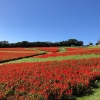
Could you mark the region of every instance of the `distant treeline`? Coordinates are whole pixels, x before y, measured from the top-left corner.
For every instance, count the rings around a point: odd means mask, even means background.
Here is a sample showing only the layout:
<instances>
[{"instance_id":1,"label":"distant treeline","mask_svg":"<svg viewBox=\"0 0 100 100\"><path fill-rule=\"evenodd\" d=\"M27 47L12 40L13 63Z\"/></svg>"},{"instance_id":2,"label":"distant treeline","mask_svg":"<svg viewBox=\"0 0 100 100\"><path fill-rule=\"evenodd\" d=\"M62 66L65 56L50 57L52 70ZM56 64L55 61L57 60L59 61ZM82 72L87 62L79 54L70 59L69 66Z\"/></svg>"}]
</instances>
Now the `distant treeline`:
<instances>
[{"instance_id":1,"label":"distant treeline","mask_svg":"<svg viewBox=\"0 0 100 100\"><path fill-rule=\"evenodd\" d=\"M75 39L68 39L67 41L55 42L56 43L50 42L37 42L39 41L35 42L31 42L25 41L14 43L10 43L7 41L0 41L0 47L48 47L55 46L53 47L58 46L83 46L83 41L79 41Z\"/></svg>"}]
</instances>

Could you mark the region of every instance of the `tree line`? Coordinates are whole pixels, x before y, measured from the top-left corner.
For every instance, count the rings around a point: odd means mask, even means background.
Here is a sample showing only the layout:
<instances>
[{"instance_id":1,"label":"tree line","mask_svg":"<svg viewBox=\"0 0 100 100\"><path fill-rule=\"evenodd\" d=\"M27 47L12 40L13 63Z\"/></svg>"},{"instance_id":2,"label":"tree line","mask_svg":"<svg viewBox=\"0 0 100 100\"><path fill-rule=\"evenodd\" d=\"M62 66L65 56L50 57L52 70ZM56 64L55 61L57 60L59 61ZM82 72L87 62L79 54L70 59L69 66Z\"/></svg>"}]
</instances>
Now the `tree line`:
<instances>
[{"instance_id":1,"label":"tree line","mask_svg":"<svg viewBox=\"0 0 100 100\"><path fill-rule=\"evenodd\" d=\"M55 43L51 42L38 42L40 41L35 42L31 42L25 41L14 43L10 43L7 41L0 41L0 47L48 47L55 46L53 47L58 46L83 46L83 41L79 41L76 39L67 39L69 40L58 42L53 42Z\"/></svg>"}]
</instances>

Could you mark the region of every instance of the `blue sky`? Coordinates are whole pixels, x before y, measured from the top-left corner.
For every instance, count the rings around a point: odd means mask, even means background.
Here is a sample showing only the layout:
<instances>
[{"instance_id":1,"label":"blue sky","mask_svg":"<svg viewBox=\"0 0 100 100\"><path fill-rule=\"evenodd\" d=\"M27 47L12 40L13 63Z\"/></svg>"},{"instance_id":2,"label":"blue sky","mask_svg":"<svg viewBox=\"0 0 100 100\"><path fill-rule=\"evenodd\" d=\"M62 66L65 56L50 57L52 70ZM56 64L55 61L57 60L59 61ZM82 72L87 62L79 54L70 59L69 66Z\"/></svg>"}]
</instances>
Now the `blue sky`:
<instances>
[{"instance_id":1,"label":"blue sky","mask_svg":"<svg viewBox=\"0 0 100 100\"><path fill-rule=\"evenodd\" d=\"M100 0L0 0L0 41L6 40L12 43L23 41L35 42L36 41L46 41L57 42L65 40L72 39L82 40L84 43L85 44L89 44L87 43L91 42L95 44L100 38Z\"/></svg>"}]
</instances>

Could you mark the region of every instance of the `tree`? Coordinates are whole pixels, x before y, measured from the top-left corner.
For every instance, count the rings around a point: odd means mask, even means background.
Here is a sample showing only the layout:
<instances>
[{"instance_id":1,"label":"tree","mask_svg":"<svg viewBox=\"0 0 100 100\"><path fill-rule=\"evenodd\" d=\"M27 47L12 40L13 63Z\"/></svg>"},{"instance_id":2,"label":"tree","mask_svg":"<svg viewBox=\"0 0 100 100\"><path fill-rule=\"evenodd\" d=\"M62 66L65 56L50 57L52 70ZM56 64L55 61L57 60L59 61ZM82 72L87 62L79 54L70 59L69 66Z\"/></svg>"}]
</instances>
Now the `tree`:
<instances>
[{"instance_id":1,"label":"tree","mask_svg":"<svg viewBox=\"0 0 100 100\"><path fill-rule=\"evenodd\" d=\"M99 39L95 45L99 45L100 43L100 39Z\"/></svg>"},{"instance_id":2,"label":"tree","mask_svg":"<svg viewBox=\"0 0 100 100\"><path fill-rule=\"evenodd\" d=\"M68 46L75 45L75 43L79 40L73 39L68 39L67 44Z\"/></svg>"},{"instance_id":3,"label":"tree","mask_svg":"<svg viewBox=\"0 0 100 100\"><path fill-rule=\"evenodd\" d=\"M82 46L83 45L83 41L79 41L75 39L69 39L65 41L55 42L48 42L50 41L45 42L41 42L39 41L35 42L31 42L25 41L14 43L10 43L7 41L0 41L0 47L45 47L58 46L73 46L71 45L76 46Z\"/></svg>"},{"instance_id":4,"label":"tree","mask_svg":"<svg viewBox=\"0 0 100 100\"><path fill-rule=\"evenodd\" d=\"M83 41L76 41L75 44L75 46L83 46Z\"/></svg>"},{"instance_id":5,"label":"tree","mask_svg":"<svg viewBox=\"0 0 100 100\"><path fill-rule=\"evenodd\" d=\"M21 44L22 47L28 47L29 42L27 41L22 41Z\"/></svg>"},{"instance_id":6,"label":"tree","mask_svg":"<svg viewBox=\"0 0 100 100\"><path fill-rule=\"evenodd\" d=\"M9 47L9 42L7 41L0 41L0 47Z\"/></svg>"},{"instance_id":7,"label":"tree","mask_svg":"<svg viewBox=\"0 0 100 100\"><path fill-rule=\"evenodd\" d=\"M16 47L21 47L21 42L17 42L16 44L15 42Z\"/></svg>"},{"instance_id":8,"label":"tree","mask_svg":"<svg viewBox=\"0 0 100 100\"><path fill-rule=\"evenodd\" d=\"M90 46L94 44L92 43L91 41L89 44Z\"/></svg>"}]
</instances>

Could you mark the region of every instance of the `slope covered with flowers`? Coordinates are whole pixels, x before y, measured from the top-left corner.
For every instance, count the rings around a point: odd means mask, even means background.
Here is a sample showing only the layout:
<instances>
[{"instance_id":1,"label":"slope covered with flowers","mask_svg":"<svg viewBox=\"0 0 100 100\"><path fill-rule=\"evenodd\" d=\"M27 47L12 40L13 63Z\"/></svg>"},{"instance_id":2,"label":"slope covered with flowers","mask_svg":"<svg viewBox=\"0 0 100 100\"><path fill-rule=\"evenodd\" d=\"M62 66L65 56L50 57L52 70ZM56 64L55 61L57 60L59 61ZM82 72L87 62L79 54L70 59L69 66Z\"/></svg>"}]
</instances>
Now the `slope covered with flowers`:
<instances>
[{"instance_id":1,"label":"slope covered with flowers","mask_svg":"<svg viewBox=\"0 0 100 100\"><path fill-rule=\"evenodd\" d=\"M60 98L63 100L66 98L65 100L67 100L73 95L80 95L86 91L89 87L90 83L94 80L100 77L100 58L92 58L88 59L72 60L53 61L51 62L42 62L26 63L22 63L16 64L18 63L12 64L6 64L0 65L0 100L33 100L31 99L38 100L57 100Z\"/></svg>"},{"instance_id":2,"label":"slope covered with flowers","mask_svg":"<svg viewBox=\"0 0 100 100\"><path fill-rule=\"evenodd\" d=\"M59 48L57 47L37 47L38 50L40 50L48 52L55 53L59 51Z\"/></svg>"},{"instance_id":3,"label":"slope covered with flowers","mask_svg":"<svg viewBox=\"0 0 100 100\"><path fill-rule=\"evenodd\" d=\"M41 54L36 50L34 50L22 48L0 48L0 62L7 61L15 59L17 59L25 57L29 57L34 55Z\"/></svg>"},{"instance_id":4,"label":"slope covered with flowers","mask_svg":"<svg viewBox=\"0 0 100 100\"><path fill-rule=\"evenodd\" d=\"M77 55L82 55L87 54L85 55L90 54L98 54L96 55L100 54L100 48L91 49L83 48L67 48L66 51L67 52L61 53L56 52L58 53L52 53L38 56L35 57L38 58L42 58L55 57L64 56Z\"/></svg>"}]
</instances>

